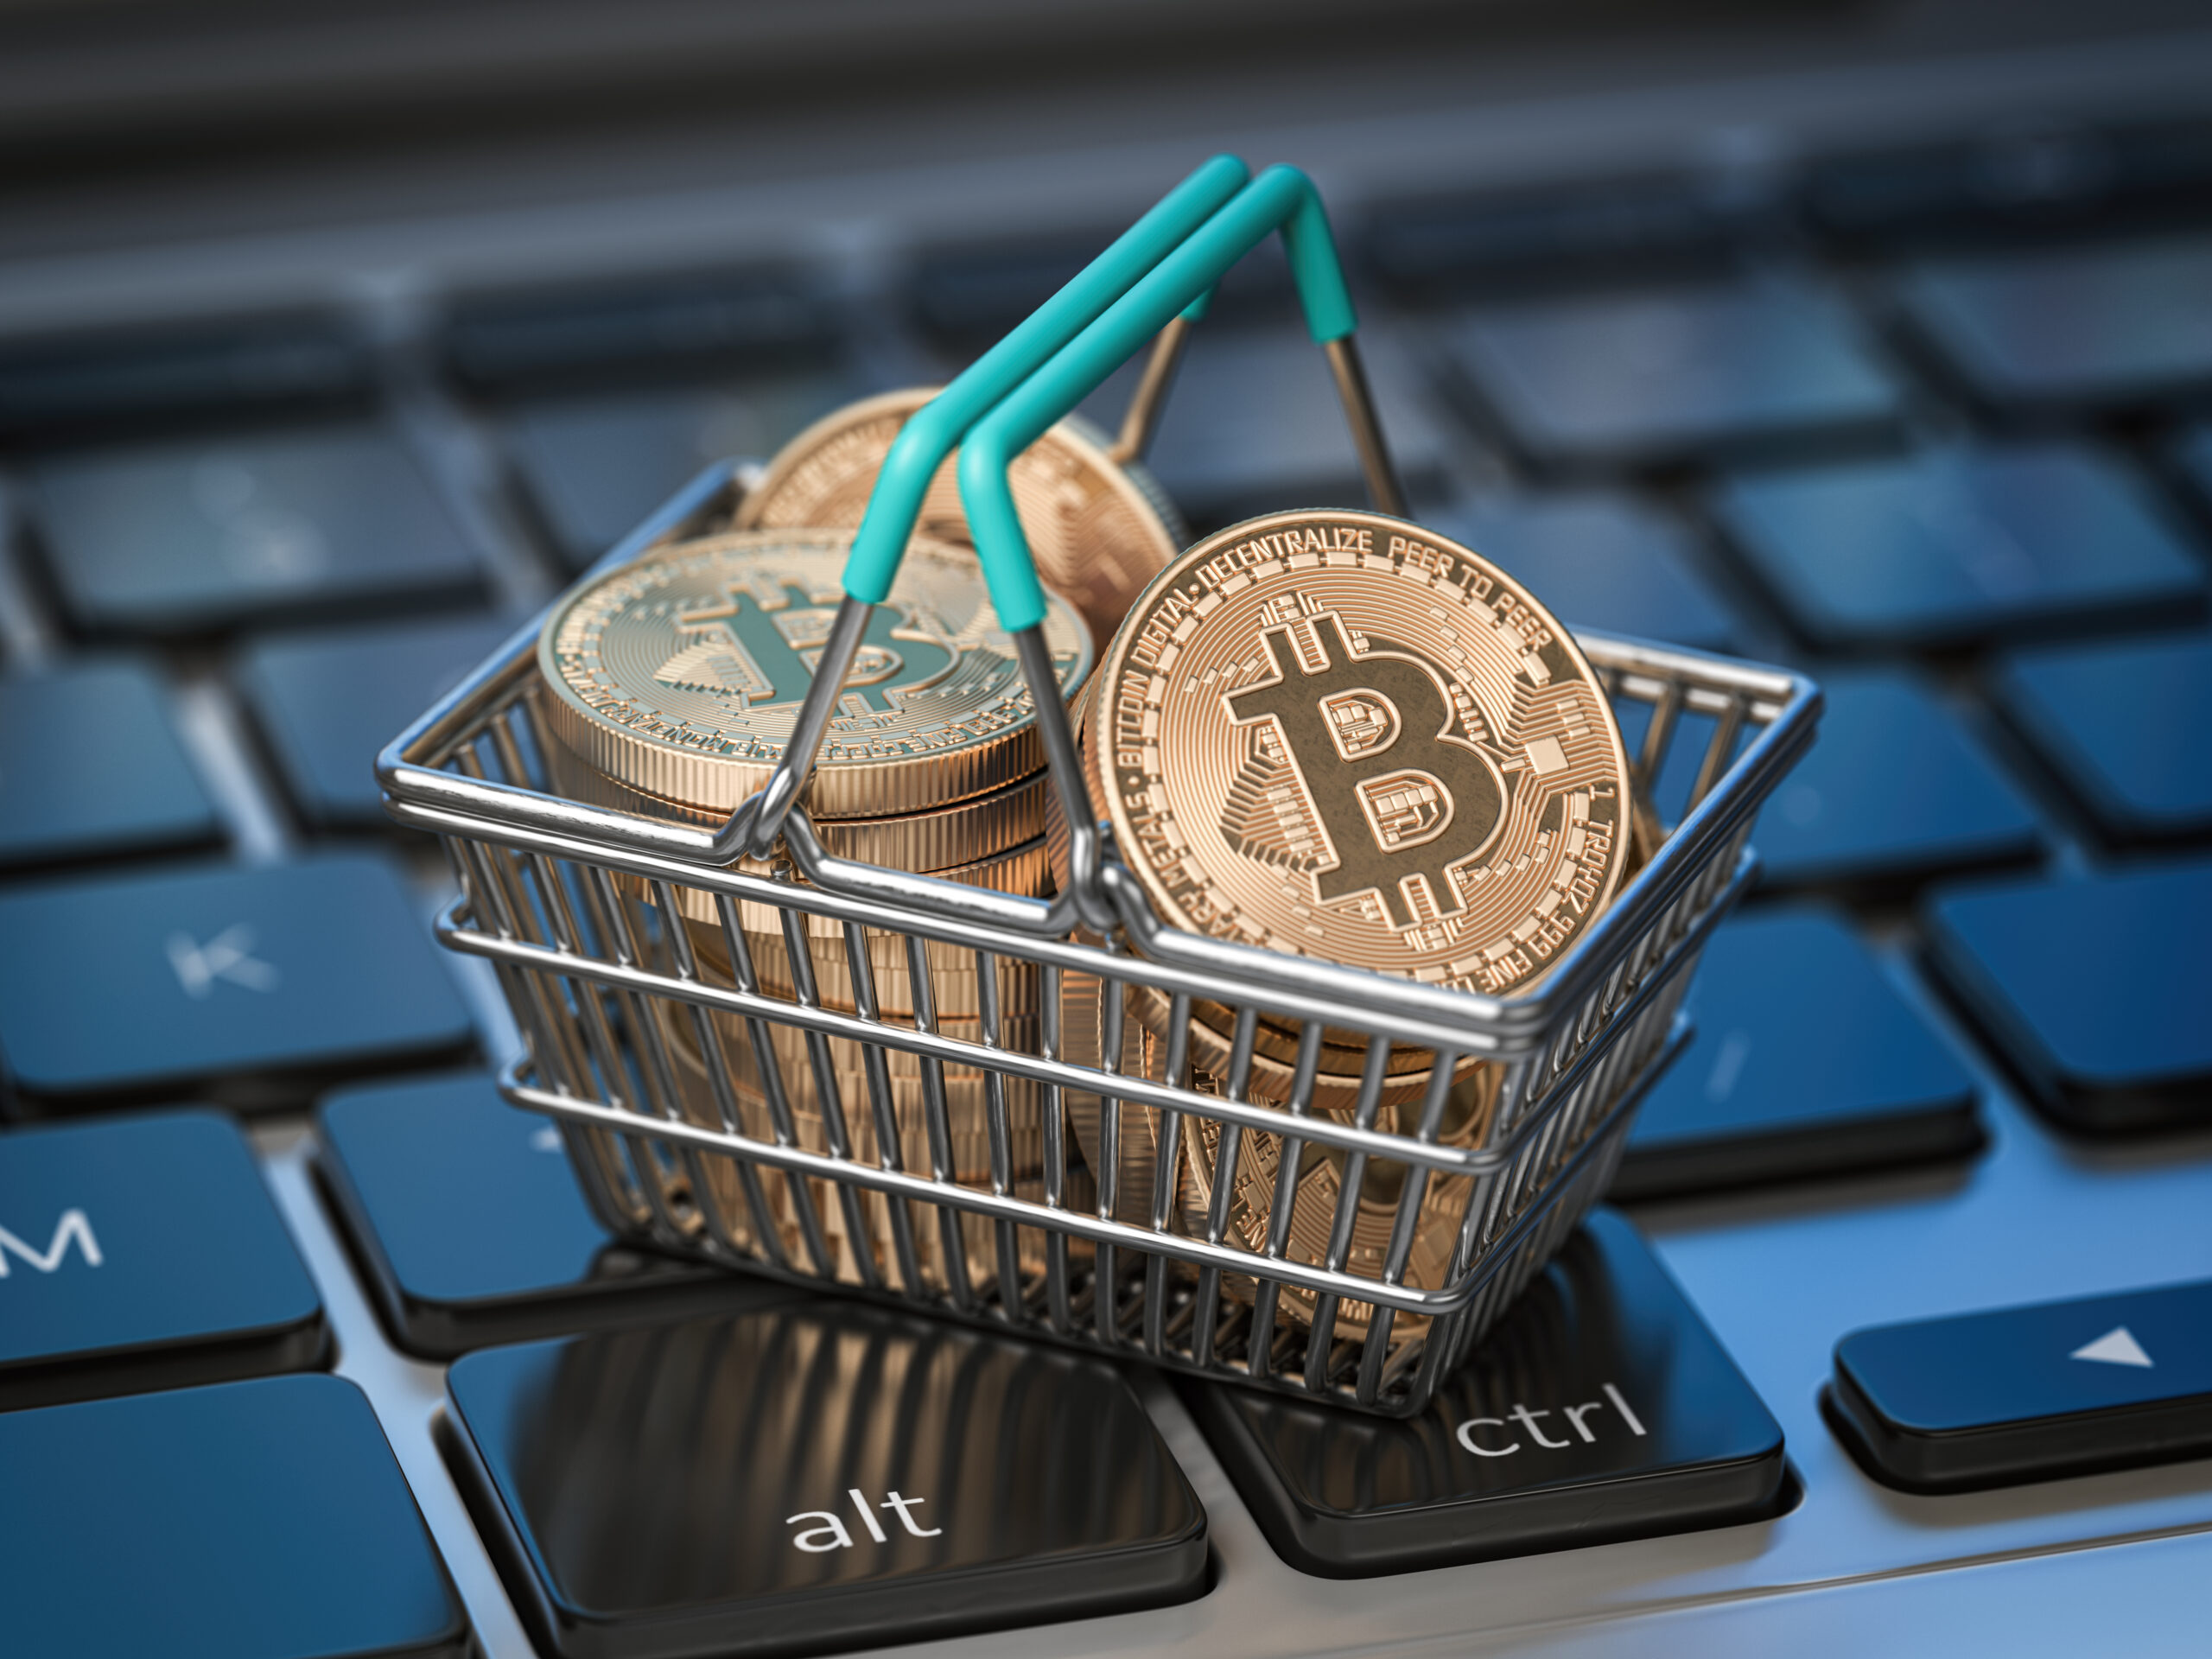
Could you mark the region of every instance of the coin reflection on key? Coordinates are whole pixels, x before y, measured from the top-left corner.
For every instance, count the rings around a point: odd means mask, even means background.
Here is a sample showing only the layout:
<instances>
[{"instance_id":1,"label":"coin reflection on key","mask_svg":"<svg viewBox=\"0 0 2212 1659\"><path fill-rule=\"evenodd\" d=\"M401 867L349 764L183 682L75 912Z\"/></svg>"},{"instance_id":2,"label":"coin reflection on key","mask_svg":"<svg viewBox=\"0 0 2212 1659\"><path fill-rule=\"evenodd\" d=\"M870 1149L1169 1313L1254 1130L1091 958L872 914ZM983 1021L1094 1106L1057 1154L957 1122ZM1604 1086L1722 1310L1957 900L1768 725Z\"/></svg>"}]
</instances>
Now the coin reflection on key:
<instances>
[{"instance_id":1,"label":"coin reflection on key","mask_svg":"<svg viewBox=\"0 0 2212 1659\"><path fill-rule=\"evenodd\" d=\"M574 1651L566 1637L588 1629L592 1652L771 1651L877 1643L1185 1599L1202 1586L1205 1513L1125 1382L1103 1362L861 1306L798 1305L478 1353L458 1362L450 1376L458 1470L479 1507L496 1503L521 1536L500 1562L547 1651Z\"/></svg>"}]
</instances>

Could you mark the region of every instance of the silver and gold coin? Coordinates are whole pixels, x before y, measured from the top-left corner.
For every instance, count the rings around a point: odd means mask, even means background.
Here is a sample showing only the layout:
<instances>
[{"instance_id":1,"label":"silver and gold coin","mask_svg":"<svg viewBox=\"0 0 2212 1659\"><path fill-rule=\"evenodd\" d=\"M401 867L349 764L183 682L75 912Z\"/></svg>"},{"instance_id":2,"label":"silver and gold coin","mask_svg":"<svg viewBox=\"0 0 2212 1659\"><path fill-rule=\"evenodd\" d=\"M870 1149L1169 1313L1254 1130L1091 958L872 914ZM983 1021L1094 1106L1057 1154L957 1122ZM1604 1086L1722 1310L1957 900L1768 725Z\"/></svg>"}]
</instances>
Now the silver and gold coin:
<instances>
[{"instance_id":1,"label":"silver and gold coin","mask_svg":"<svg viewBox=\"0 0 2212 1659\"><path fill-rule=\"evenodd\" d=\"M1061 420L1013 461L1008 484L1042 582L1073 602L1101 644L1109 637L1152 575L1169 562L1189 537L1174 507L1142 466L1117 464L1107 452L1108 440L1077 417ZM942 389L923 386L880 394L836 410L789 441L741 505L734 519L739 528L858 527L891 445L909 419ZM950 459L931 482L917 527L923 536L963 545L972 542Z\"/></svg>"},{"instance_id":2,"label":"silver and gold coin","mask_svg":"<svg viewBox=\"0 0 2212 1659\"><path fill-rule=\"evenodd\" d=\"M538 643L543 712L554 737L583 764L645 795L726 814L765 785L782 755L841 601L849 531L754 530L673 545L611 572L571 593L550 615ZM1033 774L1043 764L1033 706L1011 638L996 622L974 552L918 537L910 545L888 599L874 611L826 735L804 803L821 817L878 817L938 810ZM1089 628L1065 600L1051 596L1044 631L1065 696L1082 683L1093 662Z\"/></svg>"}]
</instances>

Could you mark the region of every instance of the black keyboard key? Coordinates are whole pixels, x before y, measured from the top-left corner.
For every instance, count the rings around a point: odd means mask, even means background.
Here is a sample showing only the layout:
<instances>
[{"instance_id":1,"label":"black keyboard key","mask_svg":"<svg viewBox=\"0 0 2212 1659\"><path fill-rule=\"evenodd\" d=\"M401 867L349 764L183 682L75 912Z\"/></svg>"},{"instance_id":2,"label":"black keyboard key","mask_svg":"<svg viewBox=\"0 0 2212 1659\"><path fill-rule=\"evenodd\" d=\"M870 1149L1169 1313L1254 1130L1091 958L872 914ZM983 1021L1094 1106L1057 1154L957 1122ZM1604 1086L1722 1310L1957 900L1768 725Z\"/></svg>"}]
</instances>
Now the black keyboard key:
<instances>
[{"instance_id":1,"label":"black keyboard key","mask_svg":"<svg viewBox=\"0 0 2212 1659\"><path fill-rule=\"evenodd\" d=\"M521 293L479 295L458 304L448 324L448 347L454 369L470 385L490 389L585 382L643 373L698 374L706 366L731 361L757 365L820 358L835 350L836 312L827 294L791 271L758 270L671 273L658 277Z\"/></svg>"},{"instance_id":2,"label":"black keyboard key","mask_svg":"<svg viewBox=\"0 0 2212 1659\"><path fill-rule=\"evenodd\" d=\"M556 1124L503 1103L489 1077L480 1074L346 1090L326 1100L317 1114L322 1147L317 1167L353 1243L375 1300L397 1344L418 1355L446 1359L474 1347L526 1340L683 1313L787 1300L793 1293L771 1281L619 1245L588 1210Z\"/></svg>"},{"instance_id":3,"label":"black keyboard key","mask_svg":"<svg viewBox=\"0 0 2212 1659\"><path fill-rule=\"evenodd\" d=\"M33 469L31 499L51 579L73 626L91 635L191 636L254 623L360 617L365 612L467 599L483 589L476 561L423 474L391 434L373 425L347 425L256 434L225 442L196 441L54 455Z\"/></svg>"},{"instance_id":4,"label":"black keyboard key","mask_svg":"<svg viewBox=\"0 0 2212 1659\"><path fill-rule=\"evenodd\" d=\"M2028 804L1942 704L1910 673L1879 671L1821 673L1826 707L1816 743L1777 791L1760 818L1753 840L1764 861L1764 878L1769 887L1838 887L1887 895L1939 874L2031 861L2042 849L2037 823Z\"/></svg>"},{"instance_id":5,"label":"black keyboard key","mask_svg":"<svg viewBox=\"0 0 2212 1659\"><path fill-rule=\"evenodd\" d=\"M220 821L183 750L166 710L162 687L151 673L133 663L88 663L27 678L0 681L0 868L24 868L118 855L187 851L212 846L221 838Z\"/></svg>"},{"instance_id":6,"label":"black keyboard key","mask_svg":"<svg viewBox=\"0 0 2212 1659\"><path fill-rule=\"evenodd\" d=\"M1889 430L1898 410L1897 394L1839 305L1813 292L1780 286L1747 286L1528 304L1474 313L1449 335L1453 360L1524 454L1543 465L1643 465L1675 461L1702 454L1784 450L1815 440L1861 440Z\"/></svg>"},{"instance_id":7,"label":"black keyboard key","mask_svg":"<svg viewBox=\"0 0 2212 1659\"><path fill-rule=\"evenodd\" d=\"M1859 1330L1838 1343L1827 1403L1830 1423L1873 1478L1914 1491L1961 1491L2212 1454L2212 1281L2050 1303Z\"/></svg>"},{"instance_id":8,"label":"black keyboard key","mask_svg":"<svg viewBox=\"0 0 2212 1659\"><path fill-rule=\"evenodd\" d=\"M1980 399L1995 407L2034 411L2078 405L2126 406L2186 393L2212 384L2212 238L2166 238L1923 265L1906 275L1900 295L1908 312Z\"/></svg>"},{"instance_id":9,"label":"black keyboard key","mask_svg":"<svg viewBox=\"0 0 2212 1659\"><path fill-rule=\"evenodd\" d=\"M554 539L571 569L582 569L630 532L649 512L711 462L742 456L767 457L800 429L849 397L852 390L840 376L823 372L753 380L723 388L667 389L541 400L518 405L506 417L518 465Z\"/></svg>"},{"instance_id":10,"label":"black keyboard key","mask_svg":"<svg viewBox=\"0 0 2212 1659\"><path fill-rule=\"evenodd\" d=\"M312 631L262 638L244 654L239 683L291 796L307 822L320 828L380 827L386 823L372 767L379 750L490 654L513 630L513 622L479 614L425 623L384 624L342 631Z\"/></svg>"},{"instance_id":11,"label":"black keyboard key","mask_svg":"<svg viewBox=\"0 0 2212 1659\"><path fill-rule=\"evenodd\" d=\"M2212 834L2212 636L2195 635L2045 649L2017 654L1998 667L1992 685L1999 706L2018 733L2050 765L2104 834L2118 843L2142 843Z\"/></svg>"},{"instance_id":12,"label":"black keyboard key","mask_svg":"<svg viewBox=\"0 0 2212 1659\"><path fill-rule=\"evenodd\" d=\"M1396 1573L1756 1520L1777 1512L1785 1481L1783 1432L1727 1354L1633 1229L1617 1214L1598 1211L1420 1417L1395 1422L1223 1384L1187 1384L1186 1395L1251 1513L1280 1554L1300 1570L1335 1579Z\"/></svg>"},{"instance_id":13,"label":"black keyboard key","mask_svg":"<svg viewBox=\"0 0 2212 1659\"><path fill-rule=\"evenodd\" d=\"M1098 1615L1191 1599L1202 1592L1206 1550L1205 1512L1126 1382L1101 1360L854 1305L823 1301L476 1352L448 1371L456 1471L540 1652L605 1659L705 1652L782 1653L872 1646Z\"/></svg>"},{"instance_id":14,"label":"black keyboard key","mask_svg":"<svg viewBox=\"0 0 2212 1659\"><path fill-rule=\"evenodd\" d=\"M1838 922L1814 913L1768 913L1733 920L1713 935L1688 996L1696 1039L1641 1106L1611 1196L1616 1201L1639 1200L1966 1155L1981 1145L1972 1078L1885 977L1859 942Z\"/></svg>"},{"instance_id":15,"label":"black keyboard key","mask_svg":"<svg viewBox=\"0 0 2212 1659\"><path fill-rule=\"evenodd\" d=\"M1616 277L1627 260L1640 275L1670 270L1716 270L1724 264L1733 213L1729 203L1702 181L1687 178L1648 177L1566 183L1457 200L1395 204L1374 212L1364 235L1366 262L1380 279L1408 296L1432 301L1472 290L1527 289L1573 276Z\"/></svg>"},{"instance_id":16,"label":"black keyboard key","mask_svg":"<svg viewBox=\"0 0 2212 1659\"><path fill-rule=\"evenodd\" d=\"M2201 615L2205 607L2206 571L2116 465L2087 449L2057 443L1961 451L1736 478L1719 492L1715 504L1736 544L1804 636L1824 649L1964 646L1999 639Z\"/></svg>"},{"instance_id":17,"label":"black keyboard key","mask_svg":"<svg viewBox=\"0 0 2212 1659\"><path fill-rule=\"evenodd\" d=\"M1727 650L1733 641L1736 626L1696 569L1685 533L1675 523L1627 497L1598 491L1553 495L1471 499L1423 519L1497 562L1523 582L1569 626L1622 633L1707 650Z\"/></svg>"},{"instance_id":18,"label":"black keyboard key","mask_svg":"<svg viewBox=\"0 0 2212 1659\"><path fill-rule=\"evenodd\" d=\"M1206 523L1229 520L1294 502L1367 506L1363 472L1325 358L1299 331L1285 328L1214 328L1195 332L1173 388L1146 464L1178 505ZM1446 460L1444 434L1414 372L1387 338L1369 343L1363 361L1394 461L1402 479L1416 485L1434 479ZM1117 424L1137 376L1126 371L1084 408L1086 416Z\"/></svg>"},{"instance_id":19,"label":"black keyboard key","mask_svg":"<svg viewBox=\"0 0 2212 1659\"><path fill-rule=\"evenodd\" d=\"M926 251L917 260L912 292L916 319L923 329L956 355L979 353L1031 315L1100 253L1120 232L1119 226L1090 232L984 247L972 245ZM1222 278L1208 315L1215 322L1244 321L1266 313L1286 324L1293 312L1294 284L1278 239L1270 238L1236 263Z\"/></svg>"},{"instance_id":20,"label":"black keyboard key","mask_svg":"<svg viewBox=\"0 0 2212 1659\"><path fill-rule=\"evenodd\" d=\"M0 1504L0 1606L6 1609L9 1650L27 1659L134 1659L150 1654L213 1659L460 1659L472 1649L466 1615L367 1400L353 1383L321 1375L265 1379L0 1415L0 1467L8 1470L8 1502Z\"/></svg>"},{"instance_id":21,"label":"black keyboard key","mask_svg":"<svg viewBox=\"0 0 2212 1659\"><path fill-rule=\"evenodd\" d=\"M320 1300L237 1126L216 1113L184 1109L86 1124L23 1128L0 1139L0 1410L308 1368L324 1358L328 1342Z\"/></svg>"},{"instance_id":22,"label":"black keyboard key","mask_svg":"<svg viewBox=\"0 0 2212 1659\"><path fill-rule=\"evenodd\" d=\"M473 1041L467 1012L408 893L390 865L372 857L342 855L263 868L205 868L42 884L0 899L0 1054L15 1107L30 1110L197 1096L243 1109L298 1103L322 1078L462 1057Z\"/></svg>"},{"instance_id":23,"label":"black keyboard key","mask_svg":"<svg viewBox=\"0 0 2212 1659\"><path fill-rule=\"evenodd\" d=\"M2151 867L2083 880L1989 883L1941 895L1927 910L1927 943L1931 963L1955 995L2018 1067L2038 1103L2070 1127L2091 1131L2212 1122L2212 957L2203 943L2212 933L2212 863Z\"/></svg>"},{"instance_id":24,"label":"black keyboard key","mask_svg":"<svg viewBox=\"0 0 2212 1659\"><path fill-rule=\"evenodd\" d=\"M366 354L334 320L298 315L256 317L179 330L137 331L37 340L0 350L0 434L50 441L55 434L221 411L334 404L366 397L371 379Z\"/></svg>"},{"instance_id":25,"label":"black keyboard key","mask_svg":"<svg viewBox=\"0 0 2212 1659\"><path fill-rule=\"evenodd\" d=\"M2173 460L2205 507L2212 508L2212 423L2202 423L2188 429L2176 440L2171 449Z\"/></svg>"}]
</instances>

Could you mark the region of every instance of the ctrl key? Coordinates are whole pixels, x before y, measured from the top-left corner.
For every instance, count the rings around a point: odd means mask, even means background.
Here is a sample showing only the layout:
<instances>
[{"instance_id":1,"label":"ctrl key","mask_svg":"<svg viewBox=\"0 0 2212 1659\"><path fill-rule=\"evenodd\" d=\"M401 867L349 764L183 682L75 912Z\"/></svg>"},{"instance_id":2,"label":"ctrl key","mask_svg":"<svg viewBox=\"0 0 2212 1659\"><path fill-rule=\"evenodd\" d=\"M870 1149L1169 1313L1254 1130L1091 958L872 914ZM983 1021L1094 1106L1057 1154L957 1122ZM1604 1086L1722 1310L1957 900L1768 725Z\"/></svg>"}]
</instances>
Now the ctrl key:
<instances>
[{"instance_id":1,"label":"ctrl key","mask_svg":"<svg viewBox=\"0 0 2212 1659\"><path fill-rule=\"evenodd\" d=\"M2212 1455L2212 1280L2140 1292L2049 1303L1865 1329L1845 1337L1835 1350L1834 1380L1823 1400L1831 1426L1871 1476L1886 1484L1921 1492L1961 1491Z\"/></svg>"},{"instance_id":2,"label":"ctrl key","mask_svg":"<svg viewBox=\"0 0 2212 1659\"><path fill-rule=\"evenodd\" d=\"M1411 1571L1770 1518L1791 1502L1782 1429L1633 1228L1615 1212L1598 1211L1419 1416L1392 1421L1219 1383L1192 1383L1187 1390L1201 1424L1269 1541L1291 1565L1315 1575L1345 1578Z\"/></svg>"},{"instance_id":3,"label":"ctrl key","mask_svg":"<svg viewBox=\"0 0 2212 1659\"><path fill-rule=\"evenodd\" d=\"M1193 1599L1204 1590L1206 1520L1199 1502L1125 1381L1104 1362L872 1309L823 1301L497 1349L466 1356L449 1370L446 1451L539 1651L569 1659L668 1659L696 1654L768 1655L866 1647L1133 1611Z\"/></svg>"}]
</instances>

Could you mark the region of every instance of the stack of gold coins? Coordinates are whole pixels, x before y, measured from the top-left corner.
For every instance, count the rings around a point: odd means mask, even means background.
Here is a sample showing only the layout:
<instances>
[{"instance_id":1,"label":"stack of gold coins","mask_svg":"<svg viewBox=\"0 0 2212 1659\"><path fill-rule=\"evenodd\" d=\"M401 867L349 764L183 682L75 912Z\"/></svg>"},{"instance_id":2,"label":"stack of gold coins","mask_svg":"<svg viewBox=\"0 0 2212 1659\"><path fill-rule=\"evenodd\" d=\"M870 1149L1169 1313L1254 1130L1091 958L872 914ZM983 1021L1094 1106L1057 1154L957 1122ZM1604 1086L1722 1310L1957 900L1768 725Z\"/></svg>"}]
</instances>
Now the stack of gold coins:
<instances>
[{"instance_id":1,"label":"stack of gold coins","mask_svg":"<svg viewBox=\"0 0 2212 1659\"><path fill-rule=\"evenodd\" d=\"M766 783L781 756L842 598L842 567L881 462L905 420L935 394L925 390L866 400L800 434L746 497L731 532L662 550L569 595L541 635L539 697L552 782L574 799L645 815L715 826ZM890 597L873 615L802 804L830 854L1035 897L1049 891L1042 747L1011 644L989 608L949 467L933 484ZM1013 472L1017 505L1052 597L1045 630L1065 696L1080 686L1092 664L1093 619L1102 639L1180 540L1157 490L1077 424L1064 422L1020 458ZM726 1083L748 1134L771 1134L766 1066L773 1064L802 1145L825 1151L835 1139L826 1096L833 1090L852 1156L880 1159L863 1048L841 1037L812 1046L798 1029L767 1023L766 1053L755 1052L746 1021L716 1016L719 1054L704 1053L696 1020L665 1008L658 1015L684 1108L703 1122L720 1122L715 1082ZM842 924L748 900L738 906L741 943L762 993L792 999L806 978L821 1007L851 1013L861 1001ZM1020 1192L1038 1183L1043 1161L1042 1091L1033 1083L949 1065L943 1069L954 1178L971 1185L993 1179L990 1097L1002 1101L1007 1135L1000 1160ZM925 949L937 1030L950 1037L1036 1050L1042 1029L1040 975L1032 963L995 962L997 1027L983 1030L982 971L973 953L929 942ZM869 929L862 944L875 1007L887 1020L912 1021L919 1008L905 938ZM921 1065L912 1055L883 1050L904 1167L931 1168ZM705 893L679 888L679 905L701 971L722 984L739 980L720 914ZM842 1277L856 1273L842 1201L823 1190L816 1208L838 1242ZM978 1278L991 1269L992 1229L971 1216L962 1223ZM888 1227L887 1205L871 1194L859 1200L880 1238ZM926 1276L941 1285L944 1267L918 1224ZM617 877L626 902L649 905L644 882ZM786 1211L790 1193L766 1171Z\"/></svg>"},{"instance_id":2,"label":"stack of gold coins","mask_svg":"<svg viewBox=\"0 0 2212 1659\"><path fill-rule=\"evenodd\" d=\"M1573 641L1525 589L1473 551L1391 518L1318 510L1274 515L1225 530L1192 548L1158 577L1119 628L1079 706L1080 746L1090 793L1160 918L1194 931L1497 996L1533 987L1610 902L1656 829L1634 799L1626 754L1605 693ZM1323 1262L1344 1176L1342 1154L1306 1146L1294 1179L1287 1254L1311 1265ZM1257 1251L1267 1241L1284 1142L1271 1134L1243 1135L1224 1236ZM1449 1271L1468 1183L1431 1179L1403 1282L1437 1288ZM1380 1274L1407 1166L1371 1159L1357 1199L1348 1270ZM1206 1225L1221 1136L1215 1123L1186 1121L1168 1211L1186 1231ZM1457 1065L1440 1131L1446 1145L1480 1145L1489 1135L1501 1081L1493 1067L1465 1058ZM1171 1005L1157 994L1131 992L1122 1035L1122 1070L1161 1081ZM1313 1107L1347 1121L1357 1095L1365 1038L1325 1030ZM1410 1047L1391 1052L1376 1128L1413 1133L1435 1057ZM1235 1020L1224 1006L1193 1005L1186 1042L1191 1086L1215 1090L1229 1060ZM1287 1100L1298 1046L1294 1023L1260 1020L1247 1091L1258 1100ZM1152 1203L1154 1119L1124 1105L1120 1120L1122 1192ZM1106 995L1092 980L1075 989L1068 1027L1090 1020L1103 1052ZM1071 1107L1077 1139L1096 1147L1101 1109L1096 1096ZM1369 1307L1339 1306L1333 1333L1349 1338L1364 1332ZM1311 1319L1313 1298L1286 1293L1284 1311Z\"/></svg>"}]
</instances>

